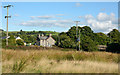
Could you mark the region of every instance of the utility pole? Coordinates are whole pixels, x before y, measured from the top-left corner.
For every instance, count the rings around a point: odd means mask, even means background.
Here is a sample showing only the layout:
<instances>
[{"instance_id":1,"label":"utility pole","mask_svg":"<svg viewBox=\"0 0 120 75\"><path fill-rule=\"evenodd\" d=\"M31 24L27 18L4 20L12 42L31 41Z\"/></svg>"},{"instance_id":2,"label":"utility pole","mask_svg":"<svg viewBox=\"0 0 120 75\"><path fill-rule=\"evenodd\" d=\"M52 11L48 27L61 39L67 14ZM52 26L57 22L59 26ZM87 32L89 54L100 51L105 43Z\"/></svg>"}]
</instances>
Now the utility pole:
<instances>
[{"instance_id":1,"label":"utility pole","mask_svg":"<svg viewBox=\"0 0 120 75\"><path fill-rule=\"evenodd\" d=\"M7 16L4 17L7 18L7 29L6 32L7 30L6 37L6 46L8 46L8 18L11 18L11 16L8 16L8 13L9 7L13 6L11 5L7 5L9 6L4 6L4 8L7 8Z\"/></svg>"},{"instance_id":2,"label":"utility pole","mask_svg":"<svg viewBox=\"0 0 120 75\"><path fill-rule=\"evenodd\" d=\"M75 21L76 23L76 38L78 34L78 22L81 22L79 21Z\"/></svg>"},{"instance_id":3,"label":"utility pole","mask_svg":"<svg viewBox=\"0 0 120 75\"><path fill-rule=\"evenodd\" d=\"M80 29L79 31L79 52L80 50Z\"/></svg>"},{"instance_id":4,"label":"utility pole","mask_svg":"<svg viewBox=\"0 0 120 75\"><path fill-rule=\"evenodd\" d=\"M111 44L111 33L109 34L110 40L109 40ZM110 29L110 26L107 28Z\"/></svg>"},{"instance_id":5,"label":"utility pole","mask_svg":"<svg viewBox=\"0 0 120 75\"><path fill-rule=\"evenodd\" d=\"M109 35L110 37L110 45L111 43L111 34Z\"/></svg>"},{"instance_id":6,"label":"utility pole","mask_svg":"<svg viewBox=\"0 0 120 75\"><path fill-rule=\"evenodd\" d=\"M78 39L78 35L77 37L78 33L78 22L81 22L79 21L75 21L76 25L76 39ZM76 42L76 50L77 48L77 40Z\"/></svg>"},{"instance_id":7,"label":"utility pole","mask_svg":"<svg viewBox=\"0 0 120 75\"><path fill-rule=\"evenodd\" d=\"M60 38L58 33L58 47L60 44Z\"/></svg>"}]
</instances>

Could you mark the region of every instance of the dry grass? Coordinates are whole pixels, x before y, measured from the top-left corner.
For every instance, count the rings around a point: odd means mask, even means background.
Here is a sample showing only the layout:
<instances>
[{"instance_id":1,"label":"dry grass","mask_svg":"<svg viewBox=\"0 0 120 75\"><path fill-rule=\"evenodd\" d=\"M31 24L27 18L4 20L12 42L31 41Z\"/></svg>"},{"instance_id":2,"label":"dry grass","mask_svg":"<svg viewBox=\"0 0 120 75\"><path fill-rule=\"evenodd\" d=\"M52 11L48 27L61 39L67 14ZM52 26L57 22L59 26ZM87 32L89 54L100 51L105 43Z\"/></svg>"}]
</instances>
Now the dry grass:
<instances>
[{"instance_id":1,"label":"dry grass","mask_svg":"<svg viewBox=\"0 0 120 75\"><path fill-rule=\"evenodd\" d=\"M31 51L25 50L27 51L19 50L20 51L14 50L4 50L3 48L2 53L2 72L5 73L11 73L15 71L13 71L13 67L17 61L19 67L19 65L21 60L25 59L29 59L28 60L25 64L26 65L23 69L23 70L17 72L24 73L118 73L118 54L109 53L105 52L82 52L68 51L50 50L51 51L45 50L38 51L36 50L29 50Z\"/></svg>"}]
</instances>

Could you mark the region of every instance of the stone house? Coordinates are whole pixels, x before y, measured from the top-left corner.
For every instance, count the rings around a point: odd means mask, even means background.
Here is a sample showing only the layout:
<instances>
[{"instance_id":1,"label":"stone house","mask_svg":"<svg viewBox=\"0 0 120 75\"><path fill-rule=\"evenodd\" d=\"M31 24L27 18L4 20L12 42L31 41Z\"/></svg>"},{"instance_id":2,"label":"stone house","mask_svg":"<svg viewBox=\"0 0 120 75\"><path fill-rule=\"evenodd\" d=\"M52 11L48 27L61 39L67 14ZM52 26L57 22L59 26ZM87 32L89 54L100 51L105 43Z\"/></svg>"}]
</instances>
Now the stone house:
<instances>
[{"instance_id":1,"label":"stone house","mask_svg":"<svg viewBox=\"0 0 120 75\"><path fill-rule=\"evenodd\" d=\"M46 47L53 47L51 46L55 45L55 41L52 37L52 34L49 34L49 36L44 36L43 33L41 37L40 34L37 36L37 40L36 45Z\"/></svg>"}]
</instances>

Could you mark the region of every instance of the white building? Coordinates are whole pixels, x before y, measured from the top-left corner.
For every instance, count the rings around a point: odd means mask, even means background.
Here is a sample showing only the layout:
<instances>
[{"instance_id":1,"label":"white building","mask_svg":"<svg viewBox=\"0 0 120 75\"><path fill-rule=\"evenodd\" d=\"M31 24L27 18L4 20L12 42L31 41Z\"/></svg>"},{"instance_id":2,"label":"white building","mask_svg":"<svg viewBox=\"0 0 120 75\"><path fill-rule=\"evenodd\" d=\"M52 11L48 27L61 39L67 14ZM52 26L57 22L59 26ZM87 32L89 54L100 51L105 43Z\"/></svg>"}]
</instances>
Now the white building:
<instances>
[{"instance_id":1,"label":"white building","mask_svg":"<svg viewBox=\"0 0 120 75\"><path fill-rule=\"evenodd\" d=\"M24 40L19 37L15 37L15 40L22 39L20 40ZM27 45L25 41L24 43L25 47Z\"/></svg>"},{"instance_id":2,"label":"white building","mask_svg":"<svg viewBox=\"0 0 120 75\"><path fill-rule=\"evenodd\" d=\"M14 38L17 40L19 39L23 40L19 37Z\"/></svg>"}]
</instances>

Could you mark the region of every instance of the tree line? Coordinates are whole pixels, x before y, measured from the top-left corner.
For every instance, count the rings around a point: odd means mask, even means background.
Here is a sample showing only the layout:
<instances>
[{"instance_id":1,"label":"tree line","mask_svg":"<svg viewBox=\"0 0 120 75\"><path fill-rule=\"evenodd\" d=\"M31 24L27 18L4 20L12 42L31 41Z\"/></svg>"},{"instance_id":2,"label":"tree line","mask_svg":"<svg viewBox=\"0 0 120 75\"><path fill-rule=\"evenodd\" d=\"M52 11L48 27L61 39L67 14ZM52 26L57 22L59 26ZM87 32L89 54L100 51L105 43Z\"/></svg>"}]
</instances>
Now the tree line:
<instances>
[{"instance_id":1,"label":"tree line","mask_svg":"<svg viewBox=\"0 0 120 75\"><path fill-rule=\"evenodd\" d=\"M79 44L80 44L80 49L86 51L98 51L98 45L105 45L107 46L107 50L105 51L115 52L119 52L120 50L120 38L119 40L120 36L120 32L116 29L114 29L107 34L101 33L103 32L98 33L94 33L89 26L79 27L78 26L78 31L80 30L80 33L81 34L76 35L76 30L76 26L71 27L67 32L61 32L59 35L58 39L56 43L57 46L65 48L75 48L73 49L77 48L78 50L79 46L78 48ZM80 42L78 41L79 39L80 41ZM80 40L79 38L80 35ZM77 32L78 34L79 32Z\"/></svg>"},{"instance_id":2,"label":"tree line","mask_svg":"<svg viewBox=\"0 0 120 75\"><path fill-rule=\"evenodd\" d=\"M78 26L78 35L76 35L76 26L74 26L70 28L67 32L63 32L59 33L54 31L27 31L20 30L19 32L9 32L9 37L10 35L9 41L8 41L10 45L15 45L16 41L15 43L15 37L13 36L18 36L22 38L26 43L30 43L34 44L36 41L38 33L39 34L45 34L43 35L47 36L51 33L53 38L56 40L56 46L58 46L64 48L70 48L75 49L77 48L78 50L79 46L78 48L79 44L80 44L80 49L86 51L98 51L98 45L105 45L107 46L107 50L105 51L115 52L119 52L120 50L120 32L116 29L114 29L107 34L101 33L103 32L95 33L94 33L92 29L88 26L86 26L82 27ZM2 40L2 45L5 46L5 41L7 40L3 39ZM2 36L6 36L6 32L4 31L2 31ZM79 33L80 30L80 34ZM79 38L80 35L80 39ZM78 41L80 40L80 42Z\"/></svg>"}]
</instances>

